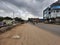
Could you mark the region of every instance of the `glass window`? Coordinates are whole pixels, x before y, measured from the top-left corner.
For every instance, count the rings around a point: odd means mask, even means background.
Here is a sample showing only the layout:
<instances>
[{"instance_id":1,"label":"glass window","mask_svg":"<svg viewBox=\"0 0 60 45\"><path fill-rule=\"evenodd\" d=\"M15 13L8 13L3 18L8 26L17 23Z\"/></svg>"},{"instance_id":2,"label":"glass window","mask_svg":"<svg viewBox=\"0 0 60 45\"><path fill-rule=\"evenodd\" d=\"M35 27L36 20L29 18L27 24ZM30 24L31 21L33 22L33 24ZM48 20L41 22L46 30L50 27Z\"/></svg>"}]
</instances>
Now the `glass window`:
<instances>
[{"instance_id":1,"label":"glass window","mask_svg":"<svg viewBox=\"0 0 60 45\"><path fill-rule=\"evenodd\" d=\"M59 10L56 10L56 12L59 12Z\"/></svg>"}]
</instances>

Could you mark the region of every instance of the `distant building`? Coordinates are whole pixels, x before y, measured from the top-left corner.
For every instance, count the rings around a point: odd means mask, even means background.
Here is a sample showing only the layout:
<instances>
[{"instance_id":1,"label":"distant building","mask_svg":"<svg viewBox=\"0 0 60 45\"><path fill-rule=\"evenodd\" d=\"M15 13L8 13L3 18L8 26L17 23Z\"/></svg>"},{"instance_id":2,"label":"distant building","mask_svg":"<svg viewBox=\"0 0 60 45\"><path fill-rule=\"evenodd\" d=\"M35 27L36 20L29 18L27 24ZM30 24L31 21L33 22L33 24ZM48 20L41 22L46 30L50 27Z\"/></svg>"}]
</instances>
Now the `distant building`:
<instances>
[{"instance_id":1,"label":"distant building","mask_svg":"<svg viewBox=\"0 0 60 45\"><path fill-rule=\"evenodd\" d=\"M6 23L4 24L7 25L12 25L13 24L13 20L3 20L2 22Z\"/></svg>"},{"instance_id":2,"label":"distant building","mask_svg":"<svg viewBox=\"0 0 60 45\"><path fill-rule=\"evenodd\" d=\"M29 17L28 22L37 23L45 22L44 21L44 19L34 18L30 18Z\"/></svg>"},{"instance_id":3,"label":"distant building","mask_svg":"<svg viewBox=\"0 0 60 45\"><path fill-rule=\"evenodd\" d=\"M43 12L43 18L47 20L49 22L55 23L57 20L55 19L58 19L59 24L60 22L60 0L56 2L51 5L49 6L51 7L47 7Z\"/></svg>"},{"instance_id":4,"label":"distant building","mask_svg":"<svg viewBox=\"0 0 60 45\"><path fill-rule=\"evenodd\" d=\"M39 23L40 19L39 21L39 18L29 18L28 21L30 22Z\"/></svg>"}]
</instances>

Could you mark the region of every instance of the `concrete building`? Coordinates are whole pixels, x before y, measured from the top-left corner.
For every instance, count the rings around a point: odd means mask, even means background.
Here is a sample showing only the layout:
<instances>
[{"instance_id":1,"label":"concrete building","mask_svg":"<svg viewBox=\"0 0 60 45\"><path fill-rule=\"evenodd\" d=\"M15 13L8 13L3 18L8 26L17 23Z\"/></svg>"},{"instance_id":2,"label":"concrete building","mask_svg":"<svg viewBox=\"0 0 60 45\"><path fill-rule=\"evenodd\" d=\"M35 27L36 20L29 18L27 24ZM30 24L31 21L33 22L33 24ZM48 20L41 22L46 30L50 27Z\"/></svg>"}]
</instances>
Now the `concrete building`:
<instances>
[{"instance_id":1,"label":"concrete building","mask_svg":"<svg viewBox=\"0 0 60 45\"><path fill-rule=\"evenodd\" d=\"M46 19L52 17L50 16L51 14L49 6L48 8L46 8L43 12L43 18Z\"/></svg>"},{"instance_id":2,"label":"concrete building","mask_svg":"<svg viewBox=\"0 0 60 45\"><path fill-rule=\"evenodd\" d=\"M5 20L1 21L4 22L6 26L7 26L13 25L13 20Z\"/></svg>"},{"instance_id":3,"label":"concrete building","mask_svg":"<svg viewBox=\"0 0 60 45\"><path fill-rule=\"evenodd\" d=\"M60 0L54 3L48 7L43 11L43 18L46 19L47 22L50 23L58 23L56 22L60 23Z\"/></svg>"}]
</instances>

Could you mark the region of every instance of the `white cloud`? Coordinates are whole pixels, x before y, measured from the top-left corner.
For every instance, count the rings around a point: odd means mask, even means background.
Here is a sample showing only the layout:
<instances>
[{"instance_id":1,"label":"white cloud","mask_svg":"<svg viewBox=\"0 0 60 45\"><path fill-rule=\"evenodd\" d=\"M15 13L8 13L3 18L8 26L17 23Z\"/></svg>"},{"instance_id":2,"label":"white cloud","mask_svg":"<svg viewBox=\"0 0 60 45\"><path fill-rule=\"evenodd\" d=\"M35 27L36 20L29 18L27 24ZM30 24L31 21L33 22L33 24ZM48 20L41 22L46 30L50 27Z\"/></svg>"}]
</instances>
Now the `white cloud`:
<instances>
[{"instance_id":1,"label":"white cloud","mask_svg":"<svg viewBox=\"0 0 60 45\"><path fill-rule=\"evenodd\" d=\"M21 17L25 19L27 19L28 17L42 17L43 15L42 12L44 8L48 7L51 4L57 0L2 0L0 1L0 9L6 10L5 11L7 11L8 13L7 14L4 14L10 16L11 15L12 16L12 14L9 13L10 12L12 13L14 11L15 14L15 18L16 16ZM10 14L10 15L8 15L8 13Z\"/></svg>"},{"instance_id":2,"label":"white cloud","mask_svg":"<svg viewBox=\"0 0 60 45\"><path fill-rule=\"evenodd\" d=\"M0 10L0 14L1 13L5 12L5 10Z\"/></svg>"}]
</instances>

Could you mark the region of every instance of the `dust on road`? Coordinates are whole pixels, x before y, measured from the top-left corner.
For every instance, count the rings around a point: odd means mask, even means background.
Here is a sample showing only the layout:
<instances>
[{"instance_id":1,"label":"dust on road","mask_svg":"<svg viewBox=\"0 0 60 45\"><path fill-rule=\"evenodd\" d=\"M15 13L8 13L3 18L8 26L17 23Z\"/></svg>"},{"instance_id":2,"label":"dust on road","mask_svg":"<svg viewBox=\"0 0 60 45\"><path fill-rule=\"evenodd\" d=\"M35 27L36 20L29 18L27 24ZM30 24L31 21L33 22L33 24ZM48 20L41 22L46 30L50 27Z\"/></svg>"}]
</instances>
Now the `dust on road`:
<instances>
[{"instance_id":1,"label":"dust on road","mask_svg":"<svg viewBox=\"0 0 60 45\"><path fill-rule=\"evenodd\" d=\"M53 34L49 32L43 30L31 24L27 23L28 24L25 24L17 26L9 31L0 35L0 45L60 45L60 37ZM18 38L11 38L14 36L17 35L20 37Z\"/></svg>"}]
</instances>

